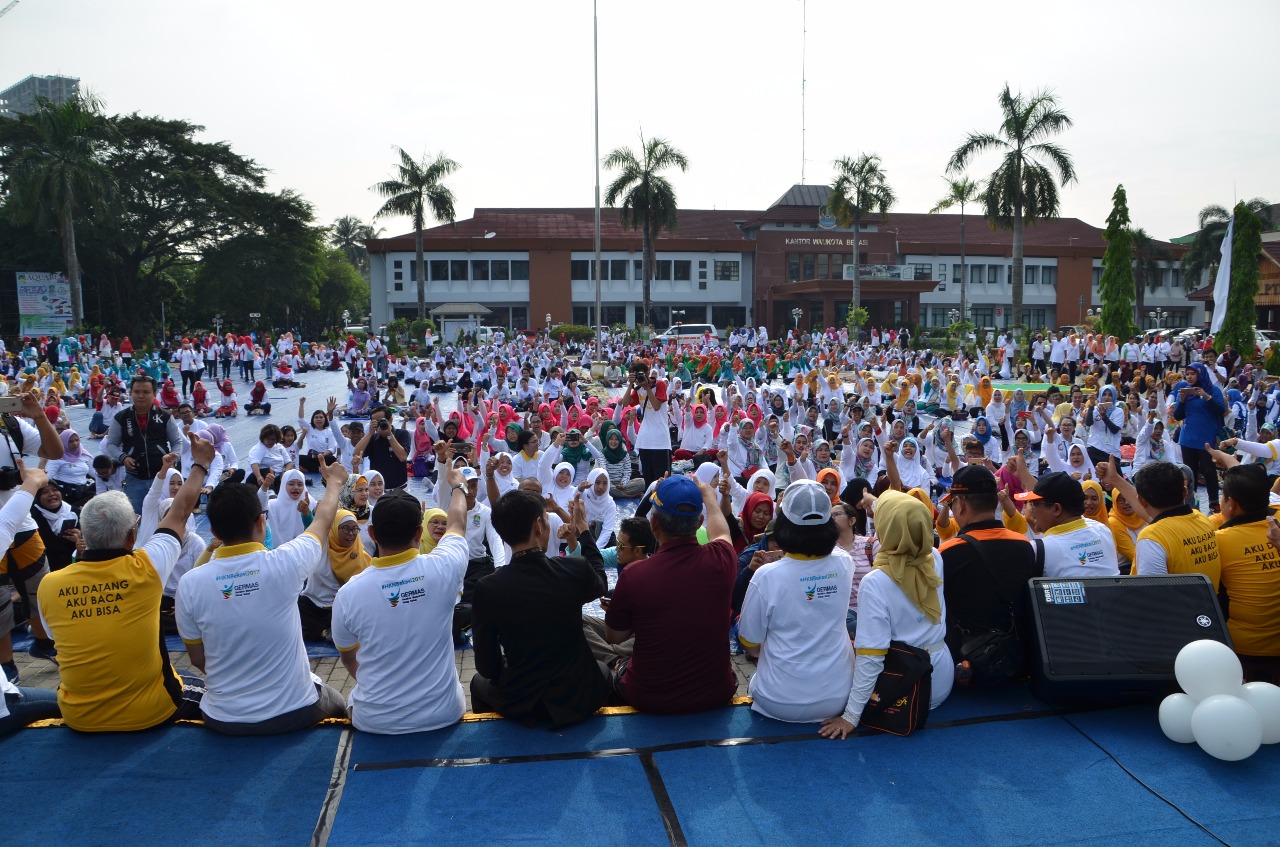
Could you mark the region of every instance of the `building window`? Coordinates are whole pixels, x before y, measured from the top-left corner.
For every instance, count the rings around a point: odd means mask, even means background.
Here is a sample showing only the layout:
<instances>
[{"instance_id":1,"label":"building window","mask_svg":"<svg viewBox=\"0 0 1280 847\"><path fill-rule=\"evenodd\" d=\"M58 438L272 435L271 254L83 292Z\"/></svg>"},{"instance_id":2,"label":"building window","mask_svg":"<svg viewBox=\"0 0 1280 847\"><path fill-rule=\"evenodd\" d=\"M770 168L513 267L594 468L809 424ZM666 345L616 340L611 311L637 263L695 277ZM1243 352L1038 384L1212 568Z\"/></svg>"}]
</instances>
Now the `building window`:
<instances>
[{"instance_id":1,"label":"building window","mask_svg":"<svg viewBox=\"0 0 1280 847\"><path fill-rule=\"evenodd\" d=\"M969 265L969 283L972 285L977 285L982 283L984 278L984 265Z\"/></svg>"},{"instance_id":2,"label":"building window","mask_svg":"<svg viewBox=\"0 0 1280 847\"><path fill-rule=\"evenodd\" d=\"M434 281L447 281L449 278L449 264L447 260L429 260L428 269L430 273L430 279ZM411 272L411 279L415 277Z\"/></svg>"},{"instance_id":3,"label":"building window","mask_svg":"<svg viewBox=\"0 0 1280 847\"><path fill-rule=\"evenodd\" d=\"M393 261L393 267L396 269L401 269L403 266L403 261L398 259Z\"/></svg>"},{"instance_id":4,"label":"building window","mask_svg":"<svg viewBox=\"0 0 1280 847\"><path fill-rule=\"evenodd\" d=\"M486 260L471 260L471 278L474 280L481 280L485 281L489 280L489 262Z\"/></svg>"},{"instance_id":5,"label":"building window","mask_svg":"<svg viewBox=\"0 0 1280 847\"><path fill-rule=\"evenodd\" d=\"M707 269L707 260L699 260L699 269L703 270Z\"/></svg>"},{"instance_id":6,"label":"building window","mask_svg":"<svg viewBox=\"0 0 1280 847\"><path fill-rule=\"evenodd\" d=\"M493 280L508 280L510 277L510 268L508 260L494 260L490 262L490 278Z\"/></svg>"},{"instance_id":7,"label":"building window","mask_svg":"<svg viewBox=\"0 0 1280 847\"><path fill-rule=\"evenodd\" d=\"M715 281L739 281L740 277L740 261L716 260L714 267Z\"/></svg>"},{"instance_id":8,"label":"building window","mask_svg":"<svg viewBox=\"0 0 1280 847\"><path fill-rule=\"evenodd\" d=\"M529 260L512 260L510 264L510 278L513 280L529 280Z\"/></svg>"},{"instance_id":9,"label":"building window","mask_svg":"<svg viewBox=\"0 0 1280 847\"><path fill-rule=\"evenodd\" d=\"M590 266L591 262L588 260L571 260L571 280L588 280L593 279Z\"/></svg>"},{"instance_id":10,"label":"building window","mask_svg":"<svg viewBox=\"0 0 1280 847\"><path fill-rule=\"evenodd\" d=\"M987 281L989 285L995 285L999 283L999 276L1000 266L996 265L987 265Z\"/></svg>"},{"instance_id":11,"label":"building window","mask_svg":"<svg viewBox=\"0 0 1280 847\"><path fill-rule=\"evenodd\" d=\"M957 284L961 283L962 279L961 264L952 264L952 281Z\"/></svg>"},{"instance_id":12,"label":"building window","mask_svg":"<svg viewBox=\"0 0 1280 847\"><path fill-rule=\"evenodd\" d=\"M787 280L793 282L800 280L801 259L799 254L788 254L788 271Z\"/></svg>"},{"instance_id":13,"label":"building window","mask_svg":"<svg viewBox=\"0 0 1280 847\"><path fill-rule=\"evenodd\" d=\"M972 319L975 327L995 327L994 308L990 307L973 307L971 310Z\"/></svg>"},{"instance_id":14,"label":"building window","mask_svg":"<svg viewBox=\"0 0 1280 847\"><path fill-rule=\"evenodd\" d=\"M692 260L673 260L673 274L672 278L677 281L688 281L692 279Z\"/></svg>"},{"instance_id":15,"label":"building window","mask_svg":"<svg viewBox=\"0 0 1280 847\"><path fill-rule=\"evenodd\" d=\"M905 319L905 303L902 301L894 301L894 324L901 326Z\"/></svg>"},{"instance_id":16,"label":"building window","mask_svg":"<svg viewBox=\"0 0 1280 847\"><path fill-rule=\"evenodd\" d=\"M643 260L633 260L634 275L634 279L638 281L643 281L644 267Z\"/></svg>"},{"instance_id":17,"label":"building window","mask_svg":"<svg viewBox=\"0 0 1280 847\"><path fill-rule=\"evenodd\" d=\"M394 285L394 291L403 291L403 282L396 282Z\"/></svg>"},{"instance_id":18,"label":"building window","mask_svg":"<svg viewBox=\"0 0 1280 847\"><path fill-rule=\"evenodd\" d=\"M451 280L467 280L468 276L469 264L467 260L453 260L450 262L451 268Z\"/></svg>"},{"instance_id":19,"label":"building window","mask_svg":"<svg viewBox=\"0 0 1280 847\"><path fill-rule=\"evenodd\" d=\"M522 328L529 328L528 311L527 306L513 306L511 309L511 326L513 329Z\"/></svg>"},{"instance_id":20,"label":"building window","mask_svg":"<svg viewBox=\"0 0 1280 847\"><path fill-rule=\"evenodd\" d=\"M815 278L815 254L804 254L802 257L801 279L807 280Z\"/></svg>"},{"instance_id":21,"label":"building window","mask_svg":"<svg viewBox=\"0 0 1280 847\"><path fill-rule=\"evenodd\" d=\"M1046 266L1041 269L1041 283L1045 285L1056 285L1057 279L1057 268Z\"/></svg>"},{"instance_id":22,"label":"building window","mask_svg":"<svg viewBox=\"0 0 1280 847\"><path fill-rule=\"evenodd\" d=\"M913 278L916 280L928 280L932 278L933 268L932 263L924 264L913 264Z\"/></svg>"},{"instance_id":23,"label":"building window","mask_svg":"<svg viewBox=\"0 0 1280 847\"><path fill-rule=\"evenodd\" d=\"M1037 330L1046 328L1046 309L1024 309L1024 317L1029 328L1033 330Z\"/></svg>"},{"instance_id":24,"label":"building window","mask_svg":"<svg viewBox=\"0 0 1280 847\"><path fill-rule=\"evenodd\" d=\"M573 323L582 326L591 326L593 322L591 317L594 307L592 306L574 306L572 310L573 318Z\"/></svg>"},{"instance_id":25,"label":"building window","mask_svg":"<svg viewBox=\"0 0 1280 847\"><path fill-rule=\"evenodd\" d=\"M830 276L830 266L829 262L830 258L828 254L817 254L816 259L815 279L828 279Z\"/></svg>"},{"instance_id":26,"label":"building window","mask_svg":"<svg viewBox=\"0 0 1280 847\"><path fill-rule=\"evenodd\" d=\"M1094 267L1092 270L1092 280L1091 284L1094 289L1099 288L1103 270L1101 267Z\"/></svg>"},{"instance_id":27,"label":"building window","mask_svg":"<svg viewBox=\"0 0 1280 847\"><path fill-rule=\"evenodd\" d=\"M654 280L670 281L672 279L671 272L671 260L658 260L655 264Z\"/></svg>"},{"instance_id":28,"label":"building window","mask_svg":"<svg viewBox=\"0 0 1280 847\"><path fill-rule=\"evenodd\" d=\"M394 276L392 277L396 280L403 280L403 271L396 270L398 271L394 271Z\"/></svg>"},{"instance_id":29,"label":"building window","mask_svg":"<svg viewBox=\"0 0 1280 847\"><path fill-rule=\"evenodd\" d=\"M602 306L602 324L608 326L612 326L620 324L626 325L626 306Z\"/></svg>"},{"instance_id":30,"label":"building window","mask_svg":"<svg viewBox=\"0 0 1280 847\"><path fill-rule=\"evenodd\" d=\"M712 306L711 313L711 322L718 330L730 327L742 327L745 323L745 307L739 306Z\"/></svg>"},{"instance_id":31,"label":"building window","mask_svg":"<svg viewBox=\"0 0 1280 847\"><path fill-rule=\"evenodd\" d=\"M609 260L607 264L609 271L608 279L616 281L627 281L627 264L626 260Z\"/></svg>"},{"instance_id":32,"label":"building window","mask_svg":"<svg viewBox=\"0 0 1280 847\"><path fill-rule=\"evenodd\" d=\"M1039 276L1039 266L1030 265L1028 266L1024 266L1024 283L1027 285L1033 285L1037 284Z\"/></svg>"},{"instance_id":33,"label":"building window","mask_svg":"<svg viewBox=\"0 0 1280 847\"><path fill-rule=\"evenodd\" d=\"M1172 276L1171 283L1172 287L1177 288L1181 288L1181 276L1179 268L1174 268L1170 271Z\"/></svg>"}]
</instances>

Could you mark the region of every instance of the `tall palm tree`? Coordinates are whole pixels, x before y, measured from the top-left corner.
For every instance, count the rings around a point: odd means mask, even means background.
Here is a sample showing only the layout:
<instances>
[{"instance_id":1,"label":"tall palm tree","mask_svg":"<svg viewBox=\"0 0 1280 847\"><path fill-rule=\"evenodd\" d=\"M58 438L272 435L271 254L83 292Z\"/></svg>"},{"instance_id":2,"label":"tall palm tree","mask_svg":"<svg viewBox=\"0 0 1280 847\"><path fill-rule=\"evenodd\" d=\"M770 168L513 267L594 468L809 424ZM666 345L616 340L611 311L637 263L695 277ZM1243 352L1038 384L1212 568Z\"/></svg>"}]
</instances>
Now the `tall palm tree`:
<instances>
[{"instance_id":1,"label":"tall palm tree","mask_svg":"<svg viewBox=\"0 0 1280 847\"><path fill-rule=\"evenodd\" d=\"M1231 210L1220 205L1210 204L1201 209L1198 216L1199 229L1186 253L1182 256L1181 265L1187 291L1196 289L1207 272L1210 280L1215 275L1220 258L1221 243L1232 215ZM1264 231L1273 228L1275 223L1271 211L1271 205L1264 198L1256 197L1244 202L1247 207L1261 219Z\"/></svg>"},{"instance_id":2,"label":"tall palm tree","mask_svg":"<svg viewBox=\"0 0 1280 847\"><path fill-rule=\"evenodd\" d=\"M956 179L943 177L948 186L947 194L935 204L929 213L936 214L957 206L960 210L960 247L961 251L960 296L960 321L968 321L966 294L967 275L966 266L966 249L965 208L967 204L976 202L981 196L982 180L970 180L966 174Z\"/></svg>"},{"instance_id":3,"label":"tall palm tree","mask_svg":"<svg viewBox=\"0 0 1280 847\"><path fill-rule=\"evenodd\" d=\"M1046 89L1029 94L1012 94L1007 83L998 98L1003 120L996 133L973 132L954 152L948 164L948 172L959 173L980 153L993 149L1003 153L1000 164L988 179L984 197L986 218L992 227L1013 229L1012 282L1013 325L1022 325L1024 225L1057 216L1060 208L1058 186L1077 181L1071 156L1051 138L1073 125L1071 119L1059 106L1056 97Z\"/></svg>"},{"instance_id":4,"label":"tall palm tree","mask_svg":"<svg viewBox=\"0 0 1280 847\"><path fill-rule=\"evenodd\" d=\"M835 161L836 177L832 184L828 208L841 227L852 227L854 234L853 267L854 265L851 311L860 307L861 288L859 274L860 247L858 243L862 217L867 211L875 209L883 217L897 200L896 196L888 184L878 155L864 153L855 158L843 157Z\"/></svg>"},{"instance_id":5,"label":"tall palm tree","mask_svg":"<svg viewBox=\"0 0 1280 847\"><path fill-rule=\"evenodd\" d=\"M1145 307L1145 294L1148 289L1153 292L1159 285L1164 270L1163 263L1171 262L1172 254L1142 228L1131 229L1131 239L1134 258L1135 308L1135 321L1137 326L1142 326Z\"/></svg>"},{"instance_id":6,"label":"tall palm tree","mask_svg":"<svg viewBox=\"0 0 1280 847\"><path fill-rule=\"evenodd\" d=\"M418 320L426 320L425 273L423 254L423 236L428 210L437 220L453 224L456 218L454 195L442 180L457 170L460 165L441 152L434 159L425 153L421 161L416 161L402 148L398 148L400 160L397 166L397 177L376 184L372 189L387 200L373 217L407 216L412 220L415 234L417 281Z\"/></svg>"},{"instance_id":7,"label":"tall palm tree","mask_svg":"<svg viewBox=\"0 0 1280 847\"><path fill-rule=\"evenodd\" d=\"M104 163L104 150L116 135L113 124L103 113L101 101L91 95L78 95L56 105L46 98L37 98L35 112L20 117L19 144L10 169L8 187L14 201L10 205L15 222L23 223L55 222L58 230L70 289L74 324L78 327L83 325L84 317L79 263L76 241L75 218L86 210L107 200L115 190L115 179Z\"/></svg>"},{"instance_id":8,"label":"tall palm tree","mask_svg":"<svg viewBox=\"0 0 1280 847\"><path fill-rule=\"evenodd\" d=\"M641 228L642 234L642 312L637 324L652 324L651 305L651 286L656 259L656 240L661 231L674 231L678 223L678 206L674 186L660 171L674 167L685 173L689 164L686 155L662 138L645 139L641 135L640 156L628 148L620 147L606 155L603 165L608 169L621 171L605 191L604 203L611 207L619 207L622 227L629 229Z\"/></svg>"},{"instance_id":9,"label":"tall palm tree","mask_svg":"<svg viewBox=\"0 0 1280 847\"><path fill-rule=\"evenodd\" d=\"M345 216L336 220L329 228L329 244L343 252L347 259L367 280L369 273L368 253L364 241L378 237L382 231L382 227L375 231L372 225L364 223L354 216Z\"/></svg>"}]
</instances>

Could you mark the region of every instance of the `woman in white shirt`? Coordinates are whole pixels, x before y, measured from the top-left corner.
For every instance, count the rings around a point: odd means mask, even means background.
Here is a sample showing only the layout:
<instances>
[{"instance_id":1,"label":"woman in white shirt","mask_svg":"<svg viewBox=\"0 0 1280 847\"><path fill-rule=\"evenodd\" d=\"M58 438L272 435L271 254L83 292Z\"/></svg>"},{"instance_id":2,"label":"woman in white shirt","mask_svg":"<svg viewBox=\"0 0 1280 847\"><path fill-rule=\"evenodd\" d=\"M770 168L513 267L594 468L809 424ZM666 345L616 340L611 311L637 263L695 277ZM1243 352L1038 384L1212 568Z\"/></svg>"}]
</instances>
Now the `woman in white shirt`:
<instances>
[{"instance_id":1,"label":"woman in white shirt","mask_svg":"<svg viewBox=\"0 0 1280 847\"><path fill-rule=\"evenodd\" d=\"M259 441L250 451L248 458L251 473L245 481L258 486L269 471L275 474L275 480L272 486L273 491L278 492L281 476L284 471L293 467L285 447L281 445L282 435L279 427L273 424L268 424L261 429Z\"/></svg>"},{"instance_id":2,"label":"woman in white shirt","mask_svg":"<svg viewBox=\"0 0 1280 847\"><path fill-rule=\"evenodd\" d=\"M595 468L589 472L586 481L578 485L585 510L589 529L594 534L597 548L603 550L608 547L618 526L618 510L610 491L610 482L607 472L601 468Z\"/></svg>"},{"instance_id":3,"label":"woman in white shirt","mask_svg":"<svg viewBox=\"0 0 1280 847\"><path fill-rule=\"evenodd\" d=\"M46 473L51 481L77 486L84 485L92 473L93 456L81 448L80 438L74 430L69 429L63 431L60 435L64 448L62 459L49 460L45 466Z\"/></svg>"},{"instance_id":4,"label":"woman in white shirt","mask_svg":"<svg viewBox=\"0 0 1280 847\"><path fill-rule=\"evenodd\" d=\"M853 655L846 625L854 568L848 554L835 546L840 532L831 515L830 497L819 483L806 480L793 483L786 489L772 535L782 552L782 558L758 567L749 584L739 620L738 638L750 654L759 656L758 668L750 683L753 711L783 721L814 722L838 713L845 704L853 679Z\"/></svg>"},{"instance_id":5,"label":"woman in white shirt","mask_svg":"<svg viewBox=\"0 0 1280 847\"><path fill-rule=\"evenodd\" d=\"M824 721L819 731L824 737L843 739L856 729L882 670L890 643L896 640L929 651L932 667L930 710L937 707L949 696L954 680L954 665L945 644L945 602L942 589L942 558L933 547L933 521L928 509L914 497L891 490L878 499L874 508L877 536L881 546L875 557L875 569L860 581L853 683L842 715Z\"/></svg>"}]
</instances>

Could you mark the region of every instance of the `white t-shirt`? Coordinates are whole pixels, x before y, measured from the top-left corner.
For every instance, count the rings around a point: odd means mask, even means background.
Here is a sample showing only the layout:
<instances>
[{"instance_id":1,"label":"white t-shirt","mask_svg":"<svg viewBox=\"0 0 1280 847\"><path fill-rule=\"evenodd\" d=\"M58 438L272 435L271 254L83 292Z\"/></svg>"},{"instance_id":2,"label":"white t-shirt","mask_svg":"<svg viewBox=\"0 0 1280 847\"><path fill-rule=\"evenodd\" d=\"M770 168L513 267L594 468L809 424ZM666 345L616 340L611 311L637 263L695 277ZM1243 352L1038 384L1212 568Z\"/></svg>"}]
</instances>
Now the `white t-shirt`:
<instances>
[{"instance_id":1,"label":"white t-shirt","mask_svg":"<svg viewBox=\"0 0 1280 847\"><path fill-rule=\"evenodd\" d=\"M671 446L666 399L667 389L664 383L660 382L655 389L643 388L637 389L636 393L640 400L643 418L640 422L635 442L635 449L669 450ZM651 390L656 391L662 401L655 409L649 400Z\"/></svg>"},{"instance_id":2,"label":"white t-shirt","mask_svg":"<svg viewBox=\"0 0 1280 847\"><path fill-rule=\"evenodd\" d=\"M247 461L251 469L254 464L258 465L264 475L268 470L273 471L278 476L282 475L285 464L290 462L288 450L279 444L269 448L261 442L257 442L250 450Z\"/></svg>"},{"instance_id":3,"label":"white t-shirt","mask_svg":"<svg viewBox=\"0 0 1280 847\"><path fill-rule=\"evenodd\" d=\"M35 456L41 445L41 435L35 425L25 418L14 416L23 437L22 454L28 456ZM14 455L17 445L13 443L7 429L0 423L0 467L16 467ZM18 533L37 530L37 526L32 516L28 512L17 529ZM8 501L17 487L0 492L0 507Z\"/></svg>"},{"instance_id":4,"label":"white t-shirt","mask_svg":"<svg viewBox=\"0 0 1280 847\"><path fill-rule=\"evenodd\" d=\"M1114 576L1119 574L1117 555L1114 538L1109 528L1095 521L1082 517L1079 522L1074 522L1053 528L1041 538L1045 546L1044 567L1044 576L1057 578L1070 577Z\"/></svg>"},{"instance_id":5,"label":"white t-shirt","mask_svg":"<svg viewBox=\"0 0 1280 847\"><path fill-rule=\"evenodd\" d=\"M333 605L332 632L334 643L343 653L359 647L357 682L350 696L353 723L359 730L382 734L402 734L436 729L458 722L465 710L465 699L454 661L452 615L467 567L467 546L464 537L448 532L430 554L420 555L415 550L378 560L339 589Z\"/></svg>"},{"instance_id":6,"label":"white t-shirt","mask_svg":"<svg viewBox=\"0 0 1280 847\"><path fill-rule=\"evenodd\" d=\"M215 720L239 723L257 722L317 703L319 678L312 674L302 636L297 597L315 561L325 556L325 548L316 536L306 533L270 552L256 543L219 548L210 562L185 574L179 583L175 603L178 631L186 643L204 643L207 691L201 702L201 711Z\"/></svg>"},{"instance_id":7,"label":"white t-shirt","mask_svg":"<svg viewBox=\"0 0 1280 847\"><path fill-rule=\"evenodd\" d=\"M788 556L757 569L748 587L739 622L739 638L762 646L757 671L749 683L753 710L773 719L812 723L841 713L853 681L853 653L845 622L852 590L853 563L847 553L837 547L829 556L817 559L794 559Z\"/></svg>"}]
</instances>

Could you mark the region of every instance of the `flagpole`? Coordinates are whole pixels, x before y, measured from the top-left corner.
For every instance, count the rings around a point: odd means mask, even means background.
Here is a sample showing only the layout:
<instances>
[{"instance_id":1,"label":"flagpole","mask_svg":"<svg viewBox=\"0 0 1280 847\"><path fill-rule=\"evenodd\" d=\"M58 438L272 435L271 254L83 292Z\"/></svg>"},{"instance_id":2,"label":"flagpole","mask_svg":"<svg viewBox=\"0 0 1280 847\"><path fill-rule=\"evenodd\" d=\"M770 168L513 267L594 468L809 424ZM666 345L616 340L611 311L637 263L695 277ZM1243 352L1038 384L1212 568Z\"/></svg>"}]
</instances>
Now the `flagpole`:
<instances>
[{"instance_id":1,"label":"flagpole","mask_svg":"<svg viewBox=\"0 0 1280 847\"><path fill-rule=\"evenodd\" d=\"M594 220L594 290L595 296L593 333L595 337L595 362L600 362L602 358L602 344L600 328L603 324L601 313L601 213L600 180L599 118L598 49L598 17L597 8L598 0L593 0L593 68L594 90L594 137L595 197Z\"/></svg>"}]
</instances>

